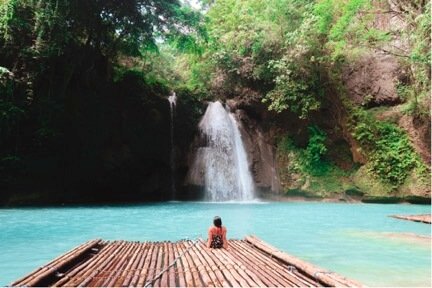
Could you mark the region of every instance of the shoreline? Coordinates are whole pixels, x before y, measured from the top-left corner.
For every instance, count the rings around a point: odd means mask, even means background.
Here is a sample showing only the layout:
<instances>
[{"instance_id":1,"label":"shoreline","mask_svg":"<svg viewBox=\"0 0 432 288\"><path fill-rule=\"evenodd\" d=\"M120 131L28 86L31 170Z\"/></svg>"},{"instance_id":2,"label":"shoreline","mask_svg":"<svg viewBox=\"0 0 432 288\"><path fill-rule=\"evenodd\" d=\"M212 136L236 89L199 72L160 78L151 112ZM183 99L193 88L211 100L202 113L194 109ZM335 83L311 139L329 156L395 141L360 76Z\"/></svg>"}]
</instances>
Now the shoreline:
<instances>
[{"instance_id":1,"label":"shoreline","mask_svg":"<svg viewBox=\"0 0 432 288\"><path fill-rule=\"evenodd\" d=\"M351 196L343 194L336 195L332 197L321 197L294 195L277 194L261 192L262 193L258 193L258 199L271 202L307 202L330 203L338 203L357 204L361 203L366 204L401 204L424 205L431 205L431 199L426 197L414 196L397 197L393 196ZM159 203L168 203L173 201L182 203L193 202L201 202L197 199L179 200L170 200L166 200L148 201L144 200L140 201L139 200L109 201L82 201L76 200L56 202L58 201L49 202L41 201L27 201L23 200L14 202L14 201L1 204L0 208L26 208L49 207L58 207L95 206L109 206L113 205L117 206L128 205L143 205Z\"/></svg>"},{"instance_id":2,"label":"shoreline","mask_svg":"<svg viewBox=\"0 0 432 288\"><path fill-rule=\"evenodd\" d=\"M262 200L281 202L312 202L335 203L353 203L376 204L402 204L425 205L431 205L431 198L416 196L411 195L411 196L400 197L392 196L366 196L362 197L358 196L349 196L341 194L340 196L328 197L298 196L294 196L279 194L270 194L264 193L260 195Z\"/></svg>"}]
</instances>

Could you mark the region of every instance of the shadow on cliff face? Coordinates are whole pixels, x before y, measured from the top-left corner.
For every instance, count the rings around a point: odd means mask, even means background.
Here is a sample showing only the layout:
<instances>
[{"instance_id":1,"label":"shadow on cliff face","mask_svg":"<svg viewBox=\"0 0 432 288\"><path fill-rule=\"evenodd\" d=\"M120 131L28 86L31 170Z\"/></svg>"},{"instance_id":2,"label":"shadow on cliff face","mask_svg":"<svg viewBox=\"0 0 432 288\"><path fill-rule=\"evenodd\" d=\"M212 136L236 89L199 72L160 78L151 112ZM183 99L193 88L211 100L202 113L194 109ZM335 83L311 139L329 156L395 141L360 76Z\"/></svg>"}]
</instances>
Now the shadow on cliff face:
<instances>
[{"instance_id":1,"label":"shadow on cliff face","mask_svg":"<svg viewBox=\"0 0 432 288\"><path fill-rule=\"evenodd\" d=\"M104 76L92 80L90 86L83 85L83 75L74 75L71 86L67 91L67 104L56 114L59 134L51 141L45 141L39 145L30 137L26 138L28 146L22 154L21 166L10 177L3 188L2 199L3 204L47 204L70 203L96 203L118 201L129 201L166 200L171 198L170 163L170 114L168 101L163 97L170 93L161 85L149 85L144 82L142 76L135 73L126 73L119 82L113 83ZM179 104L178 116L184 118L178 124L177 151L185 151L184 147L188 145L188 132L193 130L187 105ZM31 123L25 123L23 135L33 133ZM184 174L184 168L180 165L179 172ZM179 158L185 157L181 153L177 153Z\"/></svg>"}]
</instances>

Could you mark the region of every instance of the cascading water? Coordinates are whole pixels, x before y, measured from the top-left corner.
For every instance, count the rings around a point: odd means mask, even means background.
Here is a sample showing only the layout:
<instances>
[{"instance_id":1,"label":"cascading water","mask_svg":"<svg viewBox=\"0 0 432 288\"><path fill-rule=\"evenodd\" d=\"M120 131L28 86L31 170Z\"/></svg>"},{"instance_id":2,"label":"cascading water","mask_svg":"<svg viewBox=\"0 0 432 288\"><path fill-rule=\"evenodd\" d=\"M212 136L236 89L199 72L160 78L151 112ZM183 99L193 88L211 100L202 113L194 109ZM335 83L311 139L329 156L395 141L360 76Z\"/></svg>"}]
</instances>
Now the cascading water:
<instances>
[{"instance_id":1,"label":"cascading water","mask_svg":"<svg viewBox=\"0 0 432 288\"><path fill-rule=\"evenodd\" d=\"M206 147L201 147L197 154L204 158L202 160L204 171L204 180L206 196L206 200L213 201L246 201L254 199L254 185L250 171L248 166L247 157L238 126L234 116L225 109L221 103L218 101L209 104L205 114L199 124L200 131L205 135L207 143Z\"/></svg>"},{"instance_id":2,"label":"cascading water","mask_svg":"<svg viewBox=\"0 0 432 288\"><path fill-rule=\"evenodd\" d=\"M175 182L175 156L174 135L174 120L176 104L177 99L176 94L174 91L168 98L168 99L170 106L171 125L170 126L170 137L171 153L170 157L171 175L171 188L172 198L174 199L176 195Z\"/></svg>"}]
</instances>

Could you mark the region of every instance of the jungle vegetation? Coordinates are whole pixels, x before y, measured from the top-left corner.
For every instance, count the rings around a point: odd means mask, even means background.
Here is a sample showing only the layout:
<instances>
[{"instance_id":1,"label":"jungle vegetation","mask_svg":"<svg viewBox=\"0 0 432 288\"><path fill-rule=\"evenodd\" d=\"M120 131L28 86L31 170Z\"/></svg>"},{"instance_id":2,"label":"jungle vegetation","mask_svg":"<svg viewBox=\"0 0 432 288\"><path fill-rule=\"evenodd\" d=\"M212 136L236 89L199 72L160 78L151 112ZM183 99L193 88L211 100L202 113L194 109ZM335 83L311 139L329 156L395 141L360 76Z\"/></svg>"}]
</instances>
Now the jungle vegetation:
<instances>
[{"instance_id":1,"label":"jungle vegetation","mask_svg":"<svg viewBox=\"0 0 432 288\"><path fill-rule=\"evenodd\" d=\"M39 186L41 191L72 191L88 185L90 190L123 189L125 183L135 183L142 173L149 175L164 166L150 156L160 141L158 137L162 108L159 99L176 90L197 115L200 101L213 99L246 98L255 103L262 103L272 114L291 113L307 122L324 107L342 107L349 131L367 158L366 171L393 189L400 187L414 170L425 177L429 174L428 165L417 154L405 131L393 122L376 118L367 105L355 105L347 96L343 82L344 68L375 50L397 58L406 75L398 84L398 93L402 103L402 113L422 122L430 121L430 70L431 2L422 0L367 1L363 0L213 0L191 1L165 0L0 0L0 190L7 195ZM327 156L326 135L318 122L307 127L310 137L305 146L297 147L282 134L280 145L296 150L302 159L299 168L312 175L333 169ZM375 23L386 14L398 18L402 25L396 29L380 28ZM144 161L148 167L137 169ZM138 151L143 148L149 150L148 154ZM393 45L397 41L403 42L402 46Z\"/></svg>"}]
</instances>

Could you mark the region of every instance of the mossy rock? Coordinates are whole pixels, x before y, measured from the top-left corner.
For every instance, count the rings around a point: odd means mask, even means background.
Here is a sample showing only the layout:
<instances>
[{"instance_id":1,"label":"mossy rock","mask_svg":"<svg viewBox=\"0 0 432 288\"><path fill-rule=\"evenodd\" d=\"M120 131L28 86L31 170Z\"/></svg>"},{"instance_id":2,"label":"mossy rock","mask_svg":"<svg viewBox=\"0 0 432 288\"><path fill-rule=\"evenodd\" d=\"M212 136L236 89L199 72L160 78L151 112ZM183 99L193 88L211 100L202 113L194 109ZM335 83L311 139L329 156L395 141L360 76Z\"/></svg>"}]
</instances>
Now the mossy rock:
<instances>
[{"instance_id":1,"label":"mossy rock","mask_svg":"<svg viewBox=\"0 0 432 288\"><path fill-rule=\"evenodd\" d=\"M402 185L398 188L398 192L402 195L410 195L424 197L424 195L429 194L430 196L430 189L429 174L427 174L427 176L416 173L418 171L413 170Z\"/></svg>"},{"instance_id":2,"label":"mossy rock","mask_svg":"<svg viewBox=\"0 0 432 288\"><path fill-rule=\"evenodd\" d=\"M357 197L361 197L364 196L365 193L357 188L358 187L351 187L353 188L349 188L344 191L347 196Z\"/></svg>"},{"instance_id":3,"label":"mossy rock","mask_svg":"<svg viewBox=\"0 0 432 288\"><path fill-rule=\"evenodd\" d=\"M363 198L362 197L362 202L367 203L371 203L388 204L392 204L399 203L403 202L403 198L392 196L367 196Z\"/></svg>"},{"instance_id":4,"label":"mossy rock","mask_svg":"<svg viewBox=\"0 0 432 288\"><path fill-rule=\"evenodd\" d=\"M289 197L297 197L314 198L323 198L318 195L313 194L310 192L305 190L299 189L288 189L285 195Z\"/></svg>"},{"instance_id":5,"label":"mossy rock","mask_svg":"<svg viewBox=\"0 0 432 288\"><path fill-rule=\"evenodd\" d=\"M426 197L411 195L412 196L408 196L404 197L404 200L409 203L414 204L418 204L431 205L431 199L430 197Z\"/></svg>"},{"instance_id":6,"label":"mossy rock","mask_svg":"<svg viewBox=\"0 0 432 288\"><path fill-rule=\"evenodd\" d=\"M353 183L360 191L364 191L364 194L371 196L377 196L375 197L381 196L385 197L391 194L394 188L390 185L383 183L368 173L366 165L360 167L353 176Z\"/></svg>"}]
</instances>

